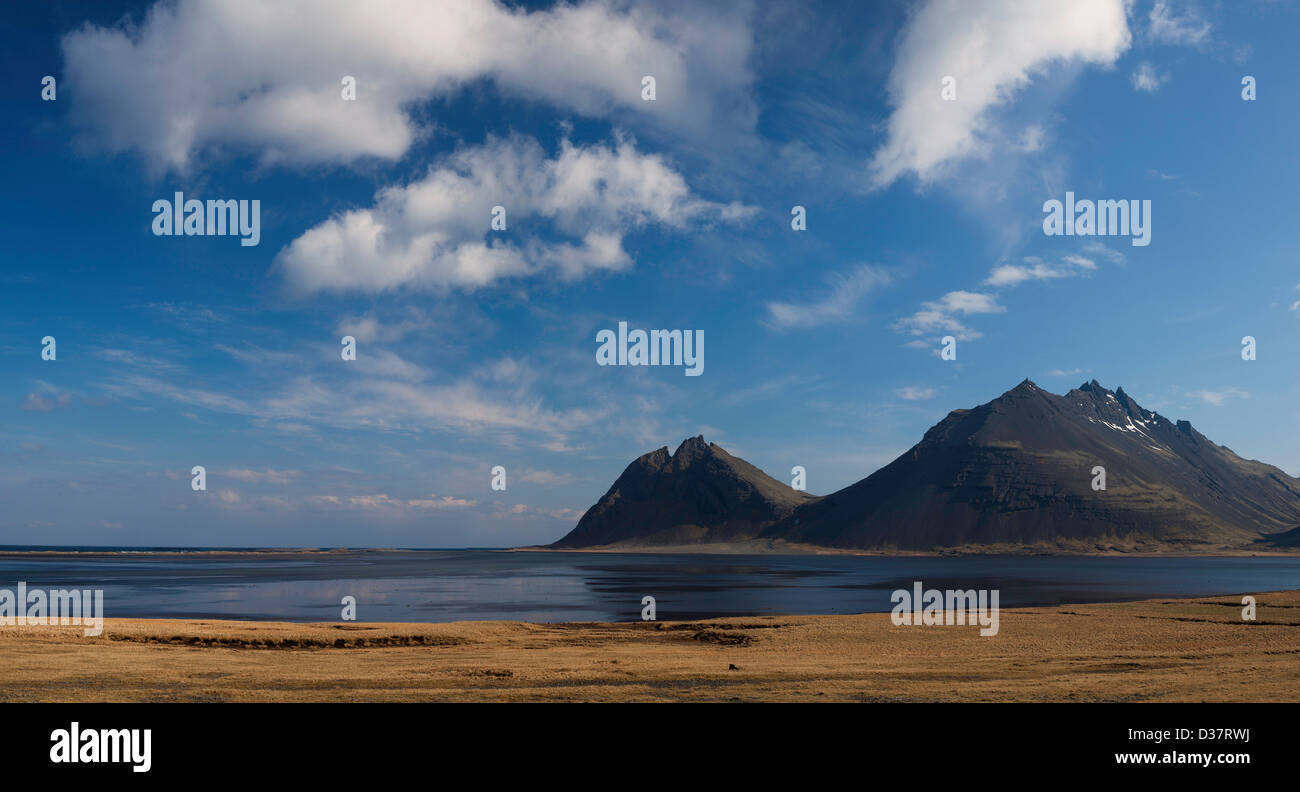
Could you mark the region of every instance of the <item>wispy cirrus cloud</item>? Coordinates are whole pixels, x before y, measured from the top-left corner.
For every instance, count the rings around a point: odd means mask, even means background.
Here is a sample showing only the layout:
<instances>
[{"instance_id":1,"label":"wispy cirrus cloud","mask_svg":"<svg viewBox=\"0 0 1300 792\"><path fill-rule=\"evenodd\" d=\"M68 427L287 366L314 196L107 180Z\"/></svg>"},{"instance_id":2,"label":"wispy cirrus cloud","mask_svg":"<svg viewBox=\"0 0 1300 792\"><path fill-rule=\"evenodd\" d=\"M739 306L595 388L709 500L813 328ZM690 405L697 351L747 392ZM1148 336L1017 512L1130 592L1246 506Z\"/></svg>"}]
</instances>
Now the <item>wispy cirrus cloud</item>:
<instances>
[{"instance_id":1,"label":"wispy cirrus cloud","mask_svg":"<svg viewBox=\"0 0 1300 792\"><path fill-rule=\"evenodd\" d=\"M889 274L867 265L861 265L846 273L832 275L829 279L829 288L821 298L806 303L776 302L767 302L766 325L778 329L804 328L844 322L854 318L859 301L878 286L889 281Z\"/></svg>"},{"instance_id":2,"label":"wispy cirrus cloud","mask_svg":"<svg viewBox=\"0 0 1300 792\"><path fill-rule=\"evenodd\" d=\"M229 478L248 483L265 483L281 485L289 484L303 476L302 470L275 470L267 468L262 470L246 469L230 469L215 471L219 476Z\"/></svg>"},{"instance_id":3,"label":"wispy cirrus cloud","mask_svg":"<svg viewBox=\"0 0 1300 792\"><path fill-rule=\"evenodd\" d=\"M1097 266L1093 260L1077 255L1067 255L1054 264L1045 262L1039 257L1025 257L1022 264L1003 264L994 268L984 283L996 287L1014 286L1026 281L1037 280L1046 280L1077 277L1096 270Z\"/></svg>"},{"instance_id":4,"label":"wispy cirrus cloud","mask_svg":"<svg viewBox=\"0 0 1300 792\"><path fill-rule=\"evenodd\" d=\"M75 394L44 381L36 380L36 389L26 395L21 404L21 410L32 412L50 412L55 410L69 407L73 404Z\"/></svg>"},{"instance_id":5,"label":"wispy cirrus cloud","mask_svg":"<svg viewBox=\"0 0 1300 792\"><path fill-rule=\"evenodd\" d=\"M1197 45L1207 41L1213 27L1193 10L1189 10L1184 14L1180 15L1173 11L1166 0L1156 0L1148 16L1150 37L1156 42L1177 45Z\"/></svg>"},{"instance_id":6,"label":"wispy cirrus cloud","mask_svg":"<svg viewBox=\"0 0 1300 792\"><path fill-rule=\"evenodd\" d=\"M1220 407L1232 400L1249 398L1249 392L1235 387L1216 390L1201 390L1188 392L1187 395L1201 400L1215 407Z\"/></svg>"},{"instance_id":7,"label":"wispy cirrus cloud","mask_svg":"<svg viewBox=\"0 0 1300 792\"><path fill-rule=\"evenodd\" d=\"M895 395L907 401L912 401L927 400L933 398L937 393L936 389L928 387L907 386L894 390Z\"/></svg>"},{"instance_id":8,"label":"wispy cirrus cloud","mask_svg":"<svg viewBox=\"0 0 1300 792\"><path fill-rule=\"evenodd\" d=\"M1150 93L1156 92L1167 80L1167 76L1160 75L1150 62L1142 61L1133 73L1131 79L1134 90Z\"/></svg>"}]
</instances>

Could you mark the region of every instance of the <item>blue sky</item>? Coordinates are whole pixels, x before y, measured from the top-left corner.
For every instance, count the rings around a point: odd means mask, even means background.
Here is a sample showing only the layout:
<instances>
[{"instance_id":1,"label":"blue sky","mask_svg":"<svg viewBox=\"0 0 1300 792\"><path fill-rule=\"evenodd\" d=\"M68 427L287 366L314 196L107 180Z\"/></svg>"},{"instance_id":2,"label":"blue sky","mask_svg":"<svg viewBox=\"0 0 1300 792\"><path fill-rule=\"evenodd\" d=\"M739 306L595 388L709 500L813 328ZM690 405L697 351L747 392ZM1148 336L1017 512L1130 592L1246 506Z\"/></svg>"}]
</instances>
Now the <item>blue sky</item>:
<instances>
[{"instance_id":1,"label":"blue sky","mask_svg":"<svg viewBox=\"0 0 1300 792\"><path fill-rule=\"evenodd\" d=\"M0 543L456 547L543 543L564 535L634 456L700 433L783 479L802 464L811 492L827 493L864 477L908 448L950 410L986 402L1027 377L1058 394L1094 378L1242 453L1300 475L1297 362L1300 298L1292 188L1300 179L1300 70L1294 45L1300 9L1288 2L796 3L388 3L383 15L346 3L251 4L192 0L169 4L49 3L10 8L3 36L4 191L0 281L0 450ZM1151 244L1136 248L1128 238L1044 236L1042 203L1070 191L1080 198L1151 200ZM234 236L154 236L152 204L180 190L190 198L260 200L261 243L245 248ZM596 366L596 333L626 320L633 328L703 330L706 369ZM340 360L341 336L358 339L357 361ZM939 358L942 336L957 337L957 360ZM189 469L206 467L207 491L191 490ZM494 204L507 208L506 231L489 229ZM1242 336L1257 338L1258 359L1241 360ZM495 465L507 468L507 490L489 488ZM794 205L807 208L807 230L790 228ZM342 76L356 77L356 101L341 99ZM43 76L57 78L57 99L41 100ZM42 337L56 337L57 360L41 359ZM642 76L656 77L656 100L642 100ZM1256 78L1257 100L1241 98L1244 75ZM941 99L942 77L955 78L956 99Z\"/></svg>"}]
</instances>

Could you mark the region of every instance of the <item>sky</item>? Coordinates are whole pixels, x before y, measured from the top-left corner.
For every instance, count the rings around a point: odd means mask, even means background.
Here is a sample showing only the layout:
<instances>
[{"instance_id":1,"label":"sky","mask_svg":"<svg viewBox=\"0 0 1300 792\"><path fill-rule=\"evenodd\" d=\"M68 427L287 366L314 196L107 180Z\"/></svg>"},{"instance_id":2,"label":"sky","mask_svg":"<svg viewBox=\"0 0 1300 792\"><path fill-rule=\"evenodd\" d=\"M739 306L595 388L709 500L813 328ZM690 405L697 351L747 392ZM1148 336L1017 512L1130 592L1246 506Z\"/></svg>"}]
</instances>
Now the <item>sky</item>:
<instances>
[{"instance_id":1,"label":"sky","mask_svg":"<svg viewBox=\"0 0 1300 792\"><path fill-rule=\"evenodd\" d=\"M1300 9L1296 3L1133 0L846 2L391 2L183 0L175 2L36 2L7 8L0 45L4 191L0 191L0 544L184 546L498 547L552 542L568 532L634 457L699 434L785 481L802 465L810 492L823 495L865 477L906 450L951 410L983 404L1027 378L1058 394L1093 378L1247 456L1300 476L1300 272L1292 185L1299 183ZM704 338L702 373L680 366L599 365L597 334L628 329L680 329ZM1045 202L1086 199L1149 202L1149 238L1045 234ZM186 199L258 201L258 235L157 235L155 202ZM1242 359L1243 337L1255 338L1255 360ZM355 339L356 360L343 360L343 337Z\"/></svg>"}]
</instances>

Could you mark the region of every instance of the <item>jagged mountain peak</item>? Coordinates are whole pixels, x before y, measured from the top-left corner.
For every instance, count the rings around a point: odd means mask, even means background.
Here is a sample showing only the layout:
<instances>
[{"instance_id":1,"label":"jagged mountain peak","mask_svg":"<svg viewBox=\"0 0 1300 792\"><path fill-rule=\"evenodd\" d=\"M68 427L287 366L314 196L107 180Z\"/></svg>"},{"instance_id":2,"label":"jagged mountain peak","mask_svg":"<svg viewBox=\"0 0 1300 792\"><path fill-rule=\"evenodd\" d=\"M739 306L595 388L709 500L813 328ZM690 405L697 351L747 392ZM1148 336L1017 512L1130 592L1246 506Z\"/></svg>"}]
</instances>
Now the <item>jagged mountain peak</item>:
<instances>
[{"instance_id":1,"label":"jagged mountain peak","mask_svg":"<svg viewBox=\"0 0 1300 792\"><path fill-rule=\"evenodd\" d=\"M1300 483L1274 467L1245 460L1201 435L1186 421L1172 422L1138 404L1122 387L1112 392L1093 379L1059 397L1026 381L983 406L951 412L900 458L863 480L799 508L793 517L773 526L765 535L801 542L847 547L892 547L918 549L979 545L1072 542L1171 549L1178 547L1243 547L1300 521ZM1100 464L1106 472L1107 489L1093 488L1093 469Z\"/></svg>"},{"instance_id":2,"label":"jagged mountain peak","mask_svg":"<svg viewBox=\"0 0 1300 792\"><path fill-rule=\"evenodd\" d=\"M672 462L679 464L685 464L723 450L719 446L706 442L702 434L696 436L686 438L671 455Z\"/></svg>"}]
</instances>

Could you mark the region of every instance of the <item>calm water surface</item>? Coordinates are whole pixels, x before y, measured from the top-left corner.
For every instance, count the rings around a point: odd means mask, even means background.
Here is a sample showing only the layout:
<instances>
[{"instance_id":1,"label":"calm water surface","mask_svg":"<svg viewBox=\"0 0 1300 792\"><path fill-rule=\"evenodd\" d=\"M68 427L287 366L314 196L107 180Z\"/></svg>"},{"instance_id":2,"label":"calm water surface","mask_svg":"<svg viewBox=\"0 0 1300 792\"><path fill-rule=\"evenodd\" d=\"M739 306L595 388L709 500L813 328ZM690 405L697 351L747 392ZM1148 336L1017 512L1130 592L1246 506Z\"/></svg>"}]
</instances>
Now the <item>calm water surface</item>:
<instances>
[{"instance_id":1,"label":"calm water surface","mask_svg":"<svg viewBox=\"0 0 1300 792\"><path fill-rule=\"evenodd\" d=\"M161 554L137 551L91 556L17 556L0 551L0 588L13 589L23 580L32 588L103 588L106 617L171 617L309 621L338 621L343 596L356 596L359 621L436 621L479 620L572 621L639 619L643 595L655 596L659 620L766 614L847 613L891 610L891 592L920 580L929 589L1000 589L1000 607L1228 594L1300 588L1300 558L1107 558L988 556L950 558L826 556L601 554L510 552L483 550L361 551L326 554L254 557Z\"/></svg>"}]
</instances>

